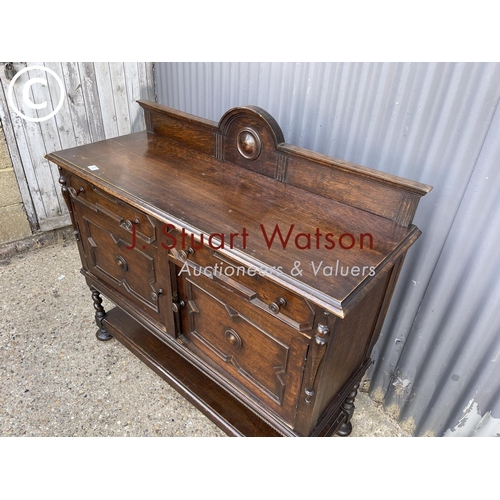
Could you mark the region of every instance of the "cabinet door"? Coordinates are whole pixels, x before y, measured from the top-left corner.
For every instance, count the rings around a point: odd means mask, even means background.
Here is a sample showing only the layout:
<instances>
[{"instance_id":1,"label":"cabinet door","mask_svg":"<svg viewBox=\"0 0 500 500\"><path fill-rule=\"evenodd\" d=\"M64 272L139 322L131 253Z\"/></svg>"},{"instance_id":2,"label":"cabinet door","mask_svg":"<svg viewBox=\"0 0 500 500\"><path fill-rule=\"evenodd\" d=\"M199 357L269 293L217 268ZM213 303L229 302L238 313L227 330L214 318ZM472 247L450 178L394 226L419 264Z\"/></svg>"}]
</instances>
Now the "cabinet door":
<instances>
[{"instance_id":1,"label":"cabinet door","mask_svg":"<svg viewBox=\"0 0 500 500\"><path fill-rule=\"evenodd\" d=\"M293 425L303 373L303 367L307 349L307 341L296 331L226 288L203 276L195 277L178 276L178 294L180 304L179 317L182 336L185 346L225 378L235 394L240 395L243 399L250 398L281 416L284 420Z\"/></svg>"},{"instance_id":2,"label":"cabinet door","mask_svg":"<svg viewBox=\"0 0 500 500\"><path fill-rule=\"evenodd\" d=\"M120 297L154 321L155 326L166 332L168 321L168 314L171 314L171 305L166 292L170 285L168 273L160 268L159 263L158 248L154 245L141 241L134 246L132 234L112 224L106 219L79 203L74 202L74 208L87 261L87 271L110 286L119 293Z\"/></svg>"}]
</instances>

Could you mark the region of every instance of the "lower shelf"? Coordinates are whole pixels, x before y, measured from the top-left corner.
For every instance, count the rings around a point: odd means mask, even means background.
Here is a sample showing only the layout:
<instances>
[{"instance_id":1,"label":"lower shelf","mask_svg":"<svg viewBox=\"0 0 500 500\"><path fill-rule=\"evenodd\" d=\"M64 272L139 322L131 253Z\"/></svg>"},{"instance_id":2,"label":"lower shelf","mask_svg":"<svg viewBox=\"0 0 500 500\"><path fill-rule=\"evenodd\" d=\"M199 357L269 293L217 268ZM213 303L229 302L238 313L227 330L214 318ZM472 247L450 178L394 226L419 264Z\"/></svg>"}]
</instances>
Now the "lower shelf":
<instances>
[{"instance_id":1,"label":"lower shelf","mask_svg":"<svg viewBox=\"0 0 500 500\"><path fill-rule=\"evenodd\" d=\"M231 436L268 437L277 437L281 435L233 397L184 359L119 308L115 308L108 312L104 322L108 331L135 355L145 363L219 427Z\"/></svg>"}]
</instances>

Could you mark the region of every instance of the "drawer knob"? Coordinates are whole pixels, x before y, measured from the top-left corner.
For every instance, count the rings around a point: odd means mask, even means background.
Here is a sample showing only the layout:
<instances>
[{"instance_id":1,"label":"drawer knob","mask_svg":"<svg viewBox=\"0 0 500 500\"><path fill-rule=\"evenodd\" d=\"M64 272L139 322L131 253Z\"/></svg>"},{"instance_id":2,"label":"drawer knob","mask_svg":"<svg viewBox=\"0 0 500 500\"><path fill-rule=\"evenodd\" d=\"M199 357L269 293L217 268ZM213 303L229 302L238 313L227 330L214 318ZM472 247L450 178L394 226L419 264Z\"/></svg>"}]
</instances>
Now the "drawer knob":
<instances>
[{"instance_id":1,"label":"drawer knob","mask_svg":"<svg viewBox=\"0 0 500 500\"><path fill-rule=\"evenodd\" d=\"M281 298L278 298L276 302L273 302L269 304L269 308L274 314L278 314L280 312L280 308L286 306L286 302L287 303L285 299L280 297Z\"/></svg>"},{"instance_id":2,"label":"drawer knob","mask_svg":"<svg viewBox=\"0 0 500 500\"><path fill-rule=\"evenodd\" d=\"M132 228L134 224L136 225L140 223L139 219L136 218L134 221L126 220L122 220L119 225L129 231L132 231Z\"/></svg>"},{"instance_id":3,"label":"drawer knob","mask_svg":"<svg viewBox=\"0 0 500 500\"><path fill-rule=\"evenodd\" d=\"M227 329L225 332L225 337L228 342L234 347L238 349L241 349L243 343L241 338L235 330L231 329Z\"/></svg>"},{"instance_id":4,"label":"drawer knob","mask_svg":"<svg viewBox=\"0 0 500 500\"><path fill-rule=\"evenodd\" d=\"M73 187L69 187L68 189L72 197L73 196L75 198L79 196L81 194L85 192L85 190L83 186L82 186L77 190L76 191Z\"/></svg>"},{"instance_id":5,"label":"drawer knob","mask_svg":"<svg viewBox=\"0 0 500 500\"><path fill-rule=\"evenodd\" d=\"M181 260L185 261L188 259L189 255L194 253L194 252L193 248L189 247L187 250L183 250L179 251L179 256Z\"/></svg>"},{"instance_id":6,"label":"drawer knob","mask_svg":"<svg viewBox=\"0 0 500 500\"><path fill-rule=\"evenodd\" d=\"M127 271L128 269L128 265L125 259L120 255L116 256L116 261L117 265L124 271Z\"/></svg>"},{"instance_id":7,"label":"drawer knob","mask_svg":"<svg viewBox=\"0 0 500 500\"><path fill-rule=\"evenodd\" d=\"M162 293L163 292L162 289L160 289L156 292L152 292L151 295L151 299L156 302L158 299L158 298Z\"/></svg>"},{"instance_id":8,"label":"drawer knob","mask_svg":"<svg viewBox=\"0 0 500 500\"><path fill-rule=\"evenodd\" d=\"M185 306L185 302L181 300L182 301L176 302L172 302L172 309L175 313L179 312L180 308Z\"/></svg>"}]
</instances>

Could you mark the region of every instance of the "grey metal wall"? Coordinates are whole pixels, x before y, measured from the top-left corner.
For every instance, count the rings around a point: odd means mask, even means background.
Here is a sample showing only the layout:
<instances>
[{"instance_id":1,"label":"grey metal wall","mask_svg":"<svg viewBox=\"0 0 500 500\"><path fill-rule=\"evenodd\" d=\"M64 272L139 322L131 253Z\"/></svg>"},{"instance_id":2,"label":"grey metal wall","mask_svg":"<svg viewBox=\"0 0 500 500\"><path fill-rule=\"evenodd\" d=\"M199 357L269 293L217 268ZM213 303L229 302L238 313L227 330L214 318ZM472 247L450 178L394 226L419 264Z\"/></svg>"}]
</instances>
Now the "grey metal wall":
<instances>
[{"instance_id":1,"label":"grey metal wall","mask_svg":"<svg viewBox=\"0 0 500 500\"><path fill-rule=\"evenodd\" d=\"M433 185L435 189L422 200L415 220L424 233L408 254L381 337L374 350L375 365L368 372L371 397L383 403L408 431L416 435L500 435L500 222L500 108L500 63L156 63L158 102L217 121L227 109L238 105L255 104L269 111L280 124L287 142L376 169Z\"/></svg>"}]
</instances>

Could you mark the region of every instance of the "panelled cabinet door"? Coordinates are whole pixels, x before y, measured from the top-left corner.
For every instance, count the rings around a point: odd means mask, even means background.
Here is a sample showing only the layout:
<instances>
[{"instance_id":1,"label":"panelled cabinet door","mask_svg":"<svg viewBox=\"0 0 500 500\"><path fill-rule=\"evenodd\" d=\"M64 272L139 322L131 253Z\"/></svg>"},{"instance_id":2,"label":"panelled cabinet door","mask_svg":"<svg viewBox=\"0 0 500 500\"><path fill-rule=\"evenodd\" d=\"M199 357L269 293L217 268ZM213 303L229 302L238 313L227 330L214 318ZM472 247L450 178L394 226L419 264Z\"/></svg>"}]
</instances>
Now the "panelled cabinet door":
<instances>
[{"instance_id":1,"label":"panelled cabinet door","mask_svg":"<svg viewBox=\"0 0 500 500\"><path fill-rule=\"evenodd\" d=\"M144 241L134 243L133 234L95 213L84 206L80 205L76 211L76 216L80 230L80 234L87 258L88 271L111 287L121 292L124 299L131 303L152 319L162 330L166 331L167 319L167 314L170 308L165 292L169 286L167 276L162 276L159 260L157 247Z\"/></svg>"},{"instance_id":2,"label":"panelled cabinet door","mask_svg":"<svg viewBox=\"0 0 500 500\"><path fill-rule=\"evenodd\" d=\"M296 331L271 315L263 312L248 301L206 277L182 276L178 280L179 309L182 338L186 347L224 376L235 388L246 396L263 402L289 423L293 425L307 349L307 341Z\"/></svg>"}]
</instances>

